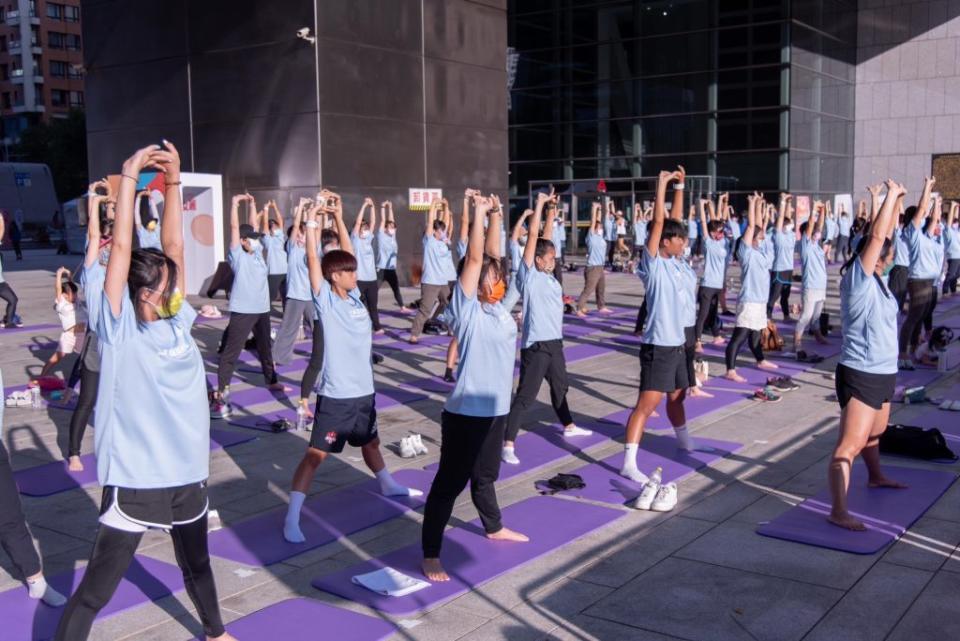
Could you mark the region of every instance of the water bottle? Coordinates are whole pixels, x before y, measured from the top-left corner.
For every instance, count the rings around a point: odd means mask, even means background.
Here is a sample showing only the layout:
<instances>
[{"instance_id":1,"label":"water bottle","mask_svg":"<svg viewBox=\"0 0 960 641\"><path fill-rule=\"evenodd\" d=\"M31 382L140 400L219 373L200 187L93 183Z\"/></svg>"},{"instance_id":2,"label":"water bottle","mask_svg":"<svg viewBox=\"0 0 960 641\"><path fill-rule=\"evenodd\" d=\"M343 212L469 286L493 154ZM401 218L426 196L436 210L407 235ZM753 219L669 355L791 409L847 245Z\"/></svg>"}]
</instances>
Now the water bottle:
<instances>
[{"instance_id":1,"label":"water bottle","mask_svg":"<svg viewBox=\"0 0 960 641\"><path fill-rule=\"evenodd\" d=\"M41 392L39 386L31 387L32 409L42 409L42 405Z\"/></svg>"},{"instance_id":2,"label":"water bottle","mask_svg":"<svg viewBox=\"0 0 960 641\"><path fill-rule=\"evenodd\" d=\"M649 481L654 484L659 485L662 483L662 467L658 466L650 476Z\"/></svg>"},{"instance_id":3,"label":"water bottle","mask_svg":"<svg viewBox=\"0 0 960 641\"><path fill-rule=\"evenodd\" d=\"M296 431L305 431L307 426L306 414L306 410L301 403L301 405L298 405L297 412L297 416Z\"/></svg>"},{"instance_id":4,"label":"water bottle","mask_svg":"<svg viewBox=\"0 0 960 641\"><path fill-rule=\"evenodd\" d=\"M948 362L948 354L946 350L945 350L938 353L938 372L944 373L947 372L949 367Z\"/></svg>"}]
</instances>

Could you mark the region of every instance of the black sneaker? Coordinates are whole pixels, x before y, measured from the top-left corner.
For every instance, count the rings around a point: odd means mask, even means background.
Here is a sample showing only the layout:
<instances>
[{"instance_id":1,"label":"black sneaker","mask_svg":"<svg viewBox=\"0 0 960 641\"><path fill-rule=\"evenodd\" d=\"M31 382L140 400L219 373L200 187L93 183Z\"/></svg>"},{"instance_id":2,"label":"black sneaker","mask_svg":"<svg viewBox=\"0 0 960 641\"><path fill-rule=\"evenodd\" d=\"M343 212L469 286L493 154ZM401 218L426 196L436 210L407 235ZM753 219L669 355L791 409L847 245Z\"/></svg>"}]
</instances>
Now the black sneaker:
<instances>
[{"instance_id":1,"label":"black sneaker","mask_svg":"<svg viewBox=\"0 0 960 641\"><path fill-rule=\"evenodd\" d=\"M767 385L779 392L787 392L799 389L800 386L793 381L789 376L783 376L779 377L768 378Z\"/></svg>"}]
</instances>

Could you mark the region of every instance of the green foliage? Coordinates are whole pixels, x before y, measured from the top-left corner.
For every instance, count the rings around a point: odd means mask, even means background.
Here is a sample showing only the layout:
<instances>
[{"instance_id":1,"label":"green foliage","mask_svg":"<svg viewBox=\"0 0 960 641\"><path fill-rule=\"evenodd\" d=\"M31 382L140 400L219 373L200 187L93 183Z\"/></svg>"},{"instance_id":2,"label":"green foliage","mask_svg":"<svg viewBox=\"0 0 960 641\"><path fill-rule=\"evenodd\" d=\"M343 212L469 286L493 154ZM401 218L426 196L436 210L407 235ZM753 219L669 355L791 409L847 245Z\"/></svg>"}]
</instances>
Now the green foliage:
<instances>
[{"instance_id":1,"label":"green foliage","mask_svg":"<svg viewBox=\"0 0 960 641\"><path fill-rule=\"evenodd\" d=\"M73 109L66 118L51 118L49 123L39 123L25 130L21 135L20 141L15 147L11 156L18 161L48 164L51 171L58 200L62 202L79 196L87 191L88 173L85 116L83 110Z\"/></svg>"}]
</instances>

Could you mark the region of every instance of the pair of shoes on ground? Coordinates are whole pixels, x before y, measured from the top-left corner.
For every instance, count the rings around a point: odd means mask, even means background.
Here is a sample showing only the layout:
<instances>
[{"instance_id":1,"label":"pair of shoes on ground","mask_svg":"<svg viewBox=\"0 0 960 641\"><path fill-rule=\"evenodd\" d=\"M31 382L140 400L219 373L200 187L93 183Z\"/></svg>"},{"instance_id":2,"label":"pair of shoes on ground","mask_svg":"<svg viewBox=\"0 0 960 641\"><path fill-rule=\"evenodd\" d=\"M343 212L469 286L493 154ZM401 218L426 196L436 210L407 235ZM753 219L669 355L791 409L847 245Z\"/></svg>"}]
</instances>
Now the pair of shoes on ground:
<instances>
[{"instance_id":1,"label":"pair of shoes on ground","mask_svg":"<svg viewBox=\"0 0 960 641\"><path fill-rule=\"evenodd\" d=\"M401 458L413 458L418 455L424 455L429 452L428 448L424 445L420 434L413 434L401 439L398 446Z\"/></svg>"},{"instance_id":2,"label":"pair of shoes on ground","mask_svg":"<svg viewBox=\"0 0 960 641\"><path fill-rule=\"evenodd\" d=\"M908 358L906 359L898 359L898 369L906 371L915 371L916 367L912 360Z\"/></svg>"},{"instance_id":3,"label":"pair of shoes on ground","mask_svg":"<svg viewBox=\"0 0 960 641\"><path fill-rule=\"evenodd\" d=\"M32 405L32 401L31 392L28 390L22 390L11 393L6 399L5 402L5 407L26 407Z\"/></svg>"},{"instance_id":4,"label":"pair of shoes on ground","mask_svg":"<svg viewBox=\"0 0 960 641\"><path fill-rule=\"evenodd\" d=\"M782 401L782 396L776 392L771 385L767 385L762 388L756 389L752 398L754 400L767 403L776 403Z\"/></svg>"},{"instance_id":5,"label":"pair of shoes on ground","mask_svg":"<svg viewBox=\"0 0 960 641\"><path fill-rule=\"evenodd\" d=\"M787 392L799 389L801 387L789 376L781 376L779 377L771 377L766 380L766 385L778 392Z\"/></svg>"},{"instance_id":6,"label":"pair of shoes on ground","mask_svg":"<svg viewBox=\"0 0 960 641\"><path fill-rule=\"evenodd\" d=\"M19 315L14 315L12 320L9 322L0 322L0 328L7 328L14 327L19 328L24 326L24 323Z\"/></svg>"},{"instance_id":7,"label":"pair of shoes on ground","mask_svg":"<svg viewBox=\"0 0 960 641\"><path fill-rule=\"evenodd\" d=\"M672 510L676 507L678 500L678 491L676 483L670 482L671 483L662 484L650 478L643 487L641 493L635 500L632 505L635 509L662 512L667 512Z\"/></svg>"}]
</instances>

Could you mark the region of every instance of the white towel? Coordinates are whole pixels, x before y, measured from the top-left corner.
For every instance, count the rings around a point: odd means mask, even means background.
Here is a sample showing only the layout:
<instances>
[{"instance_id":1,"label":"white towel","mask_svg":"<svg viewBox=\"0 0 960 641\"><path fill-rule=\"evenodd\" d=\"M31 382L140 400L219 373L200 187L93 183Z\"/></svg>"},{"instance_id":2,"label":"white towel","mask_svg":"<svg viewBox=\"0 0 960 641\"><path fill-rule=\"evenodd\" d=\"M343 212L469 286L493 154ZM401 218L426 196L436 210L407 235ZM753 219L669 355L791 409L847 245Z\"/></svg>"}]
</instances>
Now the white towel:
<instances>
[{"instance_id":1,"label":"white towel","mask_svg":"<svg viewBox=\"0 0 960 641\"><path fill-rule=\"evenodd\" d=\"M392 568L388 567L372 572L351 577L354 583L384 596L401 597L429 587L431 583L410 577Z\"/></svg>"}]
</instances>

